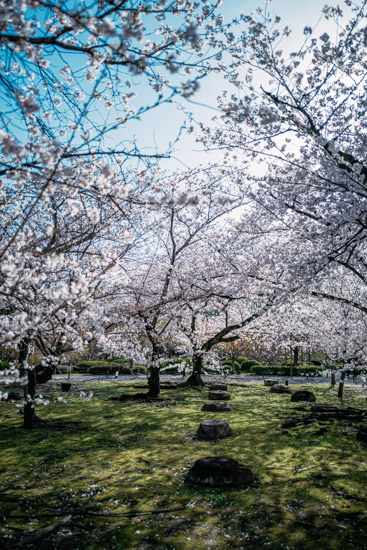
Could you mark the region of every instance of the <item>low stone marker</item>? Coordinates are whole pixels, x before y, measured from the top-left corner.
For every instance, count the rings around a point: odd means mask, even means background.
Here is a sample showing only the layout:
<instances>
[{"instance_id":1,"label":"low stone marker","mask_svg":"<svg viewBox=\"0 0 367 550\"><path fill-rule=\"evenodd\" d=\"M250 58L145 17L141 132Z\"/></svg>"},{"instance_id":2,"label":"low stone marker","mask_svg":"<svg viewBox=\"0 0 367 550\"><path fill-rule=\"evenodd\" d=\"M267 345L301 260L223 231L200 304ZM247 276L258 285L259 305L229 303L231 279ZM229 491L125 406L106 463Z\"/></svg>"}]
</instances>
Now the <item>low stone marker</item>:
<instances>
[{"instance_id":1,"label":"low stone marker","mask_svg":"<svg viewBox=\"0 0 367 550\"><path fill-rule=\"evenodd\" d=\"M264 379L264 386L269 386L278 385L279 383L279 381L274 379Z\"/></svg>"},{"instance_id":2,"label":"low stone marker","mask_svg":"<svg viewBox=\"0 0 367 550\"><path fill-rule=\"evenodd\" d=\"M358 431L356 436L357 440L367 443L367 425L365 425Z\"/></svg>"},{"instance_id":3,"label":"low stone marker","mask_svg":"<svg viewBox=\"0 0 367 550\"><path fill-rule=\"evenodd\" d=\"M197 438L205 440L214 440L222 438L229 436L233 432L228 422L220 420L205 420L201 422L197 432Z\"/></svg>"},{"instance_id":4,"label":"low stone marker","mask_svg":"<svg viewBox=\"0 0 367 550\"><path fill-rule=\"evenodd\" d=\"M206 457L197 460L187 474L186 481L199 485L213 487L228 487L249 486L254 480L254 476L251 470L241 465L235 460L231 458L221 456L219 457Z\"/></svg>"},{"instance_id":5,"label":"low stone marker","mask_svg":"<svg viewBox=\"0 0 367 550\"><path fill-rule=\"evenodd\" d=\"M71 387L71 383L67 382L63 383L61 383L61 389L63 392L67 392L69 391Z\"/></svg>"},{"instance_id":6,"label":"low stone marker","mask_svg":"<svg viewBox=\"0 0 367 550\"><path fill-rule=\"evenodd\" d=\"M228 411L232 411L233 409L231 405L227 402L215 401L213 402L208 402L204 404L201 410L204 411L217 412Z\"/></svg>"},{"instance_id":7,"label":"low stone marker","mask_svg":"<svg viewBox=\"0 0 367 550\"><path fill-rule=\"evenodd\" d=\"M319 403L315 404L311 404L311 406L312 412L317 412L315 413L322 412L333 412L338 410L338 407L334 405L327 403Z\"/></svg>"},{"instance_id":8,"label":"low stone marker","mask_svg":"<svg viewBox=\"0 0 367 550\"><path fill-rule=\"evenodd\" d=\"M298 390L293 393L291 397L291 401L294 402L314 402L316 401L316 397L313 392L312 392L308 390Z\"/></svg>"},{"instance_id":9,"label":"low stone marker","mask_svg":"<svg viewBox=\"0 0 367 550\"><path fill-rule=\"evenodd\" d=\"M225 391L216 390L214 391L210 391L209 394L209 399L216 400L230 400L230 393L229 393Z\"/></svg>"},{"instance_id":10,"label":"low stone marker","mask_svg":"<svg viewBox=\"0 0 367 550\"><path fill-rule=\"evenodd\" d=\"M270 392L275 393L292 393L292 389L289 386L278 384L270 387Z\"/></svg>"},{"instance_id":11,"label":"low stone marker","mask_svg":"<svg viewBox=\"0 0 367 550\"><path fill-rule=\"evenodd\" d=\"M216 390L223 391L227 391L227 385L226 383L222 383L219 382L215 383L210 383L209 386L208 385L210 391L214 391Z\"/></svg>"}]
</instances>

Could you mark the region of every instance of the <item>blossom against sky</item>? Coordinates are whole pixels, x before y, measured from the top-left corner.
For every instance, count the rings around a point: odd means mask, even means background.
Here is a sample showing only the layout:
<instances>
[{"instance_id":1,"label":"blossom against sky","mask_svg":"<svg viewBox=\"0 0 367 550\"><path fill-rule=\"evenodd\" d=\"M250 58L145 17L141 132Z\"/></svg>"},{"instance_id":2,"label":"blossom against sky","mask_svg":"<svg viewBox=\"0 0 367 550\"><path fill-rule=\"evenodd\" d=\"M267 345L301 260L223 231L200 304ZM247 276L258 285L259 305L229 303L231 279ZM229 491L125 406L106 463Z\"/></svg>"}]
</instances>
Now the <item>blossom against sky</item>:
<instances>
[{"instance_id":1,"label":"blossom against sky","mask_svg":"<svg viewBox=\"0 0 367 550\"><path fill-rule=\"evenodd\" d=\"M284 26L288 25L292 31L295 47L301 45L304 38L303 29L308 26L315 30L315 36L321 35L325 28L325 22L321 20L321 11L325 3L321 0L309 0L305 2L301 0L273 0L269 1L255 0L224 0L221 9L224 19L228 22L243 12L249 14L256 12L257 8L268 10L271 16L279 15ZM131 121L127 130L130 139L134 138L148 152L164 153L169 147L169 143L174 141L184 121L184 116L175 103L163 105L145 114L140 121ZM230 87L221 75L212 74L201 81L199 89L189 102L179 99L179 103L194 114L195 119L209 124L213 116L218 113L217 104L217 98L224 90ZM174 145L171 160L161 160L162 165L170 169L192 167L196 165L212 163L218 161L218 153L203 153L201 145L195 142L195 132L183 131L178 144ZM331 6L338 3L334 0L330 0Z\"/></svg>"}]
</instances>

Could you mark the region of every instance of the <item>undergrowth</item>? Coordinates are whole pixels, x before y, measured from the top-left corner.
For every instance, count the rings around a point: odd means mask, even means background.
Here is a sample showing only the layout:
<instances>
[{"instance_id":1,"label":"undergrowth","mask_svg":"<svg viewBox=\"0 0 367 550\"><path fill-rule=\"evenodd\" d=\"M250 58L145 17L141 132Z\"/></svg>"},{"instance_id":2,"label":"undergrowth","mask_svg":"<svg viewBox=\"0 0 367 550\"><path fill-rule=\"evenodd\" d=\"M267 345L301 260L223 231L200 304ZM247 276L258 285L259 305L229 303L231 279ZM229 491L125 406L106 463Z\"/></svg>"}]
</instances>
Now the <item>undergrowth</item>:
<instances>
[{"instance_id":1,"label":"undergrowth","mask_svg":"<svg viewBox=\"0 0 367 550\"><path fill-rule=\"evenodd\" d=\"M47 423L31 431L22 430L20 417L12 404L0 403L0 507L2 548L64 549L158 550L255 549L367 549L365 534L367 526L367 446L355 439L358 425L338 420L325 422L326 432L319 436L320 425L314 424L284 430L279 425L290 416L307 414L310 404L291 403L289 395L271 394L269 389L259 384L230 388L233 412L214 413L202 412L201 407L208 397L208 391L180 389L163 391L162 395L170 399L163 403L111 402L110 397L138 391L131 385L90 383L94 396L90 402L81 401L78 390L67 395L67 404L55 402L60 390L42 388L43 395L55 399L47 406L38 408L38 413ZM190 486L185 483L185 473L199 457L228 455L251 469L257 478L253 486L242 489L213 489ZM205 442L194 439L200 420L215 418L229 421L233 431L230 437L214 442ZM366 392L347 388L343 402L324 384L313 388L319 402L366 408ZM66 521L49 533L26 545L25 537L62 520Z\"/></svg>"}]
</instances>

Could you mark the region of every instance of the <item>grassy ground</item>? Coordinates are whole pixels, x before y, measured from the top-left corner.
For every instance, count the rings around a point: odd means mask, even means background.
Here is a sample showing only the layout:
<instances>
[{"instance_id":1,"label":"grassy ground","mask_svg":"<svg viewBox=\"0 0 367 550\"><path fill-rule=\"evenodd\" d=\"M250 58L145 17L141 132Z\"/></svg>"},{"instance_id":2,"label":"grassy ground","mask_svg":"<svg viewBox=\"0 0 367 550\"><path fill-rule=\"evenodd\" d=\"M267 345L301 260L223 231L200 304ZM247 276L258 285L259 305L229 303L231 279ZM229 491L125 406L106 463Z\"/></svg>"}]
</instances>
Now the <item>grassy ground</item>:
<instances>
[{"instance_id":1,"label":"grassy ground","mask_svg":"<svg viewBox=\"0 0 367 550\"><path fill-rule=\"evenodd\" d=\"M83 402L75 390L66 403L51 402L49 406L37 408L39 415L48 421L47 425L28 432L22 429L20 416L12 404L0 403L0 532L3 548L14 550L24 537L66 518L68 522L28 545L20 543L21 548L54 549L175 550L242 549L367 549L367 447L354 438L359 425L344 421L328 422L326 434L315 435L321 426L315 424L286 430L279 429L279 423L293 415L304 415L311 407L307 404L291 403L289 395L270 394L269 389L257 383L231 389L234 412L215 414L200 411L209 392L182 389L162 391L163 395L173 399L164 405L156 403L122 403L110 400L110 396L135 392L134 388L115 384L89 384L95 393L91 401ZM245 489L211 489L189 486L184 483L185 473L197 458L216 455L231 456L252 469L256 476L254 485ZM228 419L233 429L232 436L216 442L202 442L193 439L200 421L209 418ZM347 388L342 406L366 407L366 393ZM322 384L314 388L318 401L340 404L335 391ZM49 389L42 392L56 399L61 393L56 389ZM347 499L339 493L348 494L365 500Z\"/></svg>"}]
</instances>

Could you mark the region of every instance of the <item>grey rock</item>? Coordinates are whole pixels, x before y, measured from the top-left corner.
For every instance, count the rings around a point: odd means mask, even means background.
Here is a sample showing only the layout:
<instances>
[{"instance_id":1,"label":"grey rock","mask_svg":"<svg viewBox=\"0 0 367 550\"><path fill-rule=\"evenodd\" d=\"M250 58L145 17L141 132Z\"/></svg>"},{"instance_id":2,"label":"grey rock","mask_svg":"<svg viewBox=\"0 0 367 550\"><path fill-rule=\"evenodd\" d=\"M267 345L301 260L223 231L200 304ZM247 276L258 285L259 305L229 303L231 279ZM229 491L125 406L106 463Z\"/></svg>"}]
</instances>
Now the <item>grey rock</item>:
<instances>
[{"instance_id":1,"label":"grey rock","mask_svg":"<svg viewBox=\"0 0 367 550\"><path fill-rule=\"evenodd\" d=\"M312 402L311 406L312 412L334 412L338 410L338 407L334 405L326 403L321 403L313 404Z\"/></svg>"},{"instance_id":2,"label":"grey rock","mask_svg":"<svg viewBox=\"0 0 367 550\"><path fill-rule=\"evenodd\" d=\"M294 402L314 402L316 401L316 397L313 392L312 392L308 390L298 390L293 393L291 397L291 401Z\"/></svg>"},{"instance_id":3,"label":"grey rock","mask_svg":"<svg viewBox=\"0 0 367 550\"><path fill-rule=\"evenodd\" d=\"M200 423L199 428L197 432L197 437L200 439L209 440L213 440L223 438L228 436L233 432L228 422L220 420L205 420Z\"/></svg>"},{"instance_id":4,"label":"grey rock","mask_svg":"<svg viewBox=\"0 0 367 550\"><path fill-rule=\"evenodd\" d=\"M278 384L270 387L270 392L275 393L292 393L292 389L289 386Z\"/></svg>"},{"instance_id":5,"label":"grey rock","mask_svg":"<svg viewBox=\"0 0 367 550\"><path fill-rule=\"evenodd\" d=\"M210 383L209 386L208 385L210 391L214 391L216 390L223 391L227 391L227 385L226 383L222 383L219 382L215 383Z\"/></svg>"},{"instance_id":6,"label":"grey rock","mask_svg":"<svg viewBox=\"0 0 367 550\"><path fill-rule=\"evenodd\" d=\"M217 401L213 401L215 402L208 402L203 405L202 410L203 411L219 412L226 411L232 411L233 409L231 405L229 403L225 402Z\"/></svg>"},{"instance_id":7,"label":"grey rock","mask_svg":"<svg viewBox=\"0 0 367 550\"><path fill-rule=\"evenodd\" d=\"M265 386L269 386L278 385L279 383L279 381L274 379L264 379L264 384Z\"/></svg>"},{"instance_id":8,"label":"grey rock","mask_svg":"<svg viewBox=\"0 0 367 550\"><path fill-rule=\"evenodd\" d=\"M216 390L214 391L210 391L209 394L209 399L216 400L230 400L230 393L229 393L225 391Z\"/></svg>"}]
</instances>

